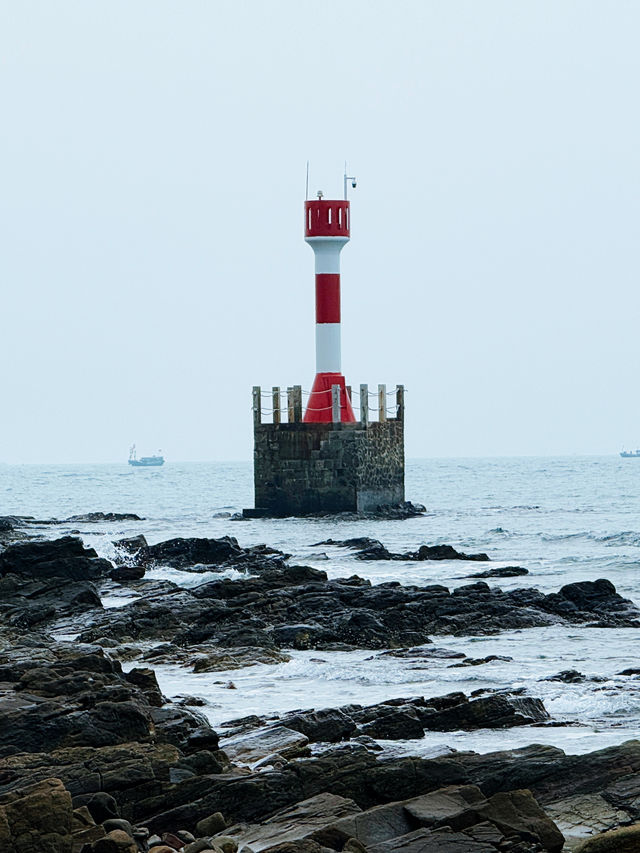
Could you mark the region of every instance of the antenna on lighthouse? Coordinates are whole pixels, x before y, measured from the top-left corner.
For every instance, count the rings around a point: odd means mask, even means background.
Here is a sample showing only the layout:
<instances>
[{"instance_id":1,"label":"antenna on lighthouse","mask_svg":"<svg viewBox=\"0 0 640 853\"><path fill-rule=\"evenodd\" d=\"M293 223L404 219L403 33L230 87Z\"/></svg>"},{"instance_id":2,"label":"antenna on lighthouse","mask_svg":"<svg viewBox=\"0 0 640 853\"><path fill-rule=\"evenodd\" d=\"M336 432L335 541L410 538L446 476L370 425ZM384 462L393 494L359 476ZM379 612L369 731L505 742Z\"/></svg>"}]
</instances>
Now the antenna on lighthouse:
<instances>
[{"instance_id":1,"label":"antenna on lighthouse","mask_svg":"<svg viewBox=\"0 0 640 853\"><path fill-rule=\"evenodd\" d=\"M348 200L347 188L348 181L352 181L352 188L356 188L356 178L353 176L347 176L347 165L345 160L344 183L344 200Z\"/></svg>"},{"instance_id":2,"label":"antenna on lighthouse","mask_svg":"<svg viewBox=\"0 0 640 853\"><path fill-rule=\"evenodd\" d=\"M305 196L305 200L308 200L309 194L309 160L307 160L306 165L306 183Z\"/></svg>"}]
</instances>

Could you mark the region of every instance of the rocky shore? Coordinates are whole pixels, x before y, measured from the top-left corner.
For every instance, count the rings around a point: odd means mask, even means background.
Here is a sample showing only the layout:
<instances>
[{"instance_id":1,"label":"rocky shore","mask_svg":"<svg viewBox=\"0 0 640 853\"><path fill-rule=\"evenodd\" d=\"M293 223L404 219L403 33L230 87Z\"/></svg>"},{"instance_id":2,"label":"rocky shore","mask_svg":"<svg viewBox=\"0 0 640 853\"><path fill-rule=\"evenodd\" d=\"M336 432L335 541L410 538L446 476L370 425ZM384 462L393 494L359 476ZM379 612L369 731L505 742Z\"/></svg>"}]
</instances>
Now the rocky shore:
<instances>
[{"instance_id":1,"label":"rocky shore","mask_svg":"<svg viewBox=\"0 0 640 853\"><path fill-rule=\"evenodd\" d=\"M236 539L175 539L149 546L142 535L117 542L118 561L104 560L73 535L49 540L32 538L32 519L0 518L0 850L18 853L235 853L335 853L511 853L629 851L640 849L640 745L636 740L578 757L546 745L483 754L453 751L432 758L389 756L379 741L419 741L428 732L558 726L541 699L522 690L457 692L442 696L391 696L383 702L290 710L277 715L255 715L226 721L214 731L194 696L171 702L163 696L152 666L170 661L202 673L286 659L293 649L371 649L371 655L450 659L450 666L481 666L491 658L473 658L443 648L440 638L546 626L640 627L640 611L606 580L570 584L546 595L531 587L504 591L479 579L451 591L442 585L402 586L396 582L375 585L356 575L331 580L323 570L292 564L286 554L266 546L242 548ZM363 559L406 560L458 559L487 561L488 555L467 555L445 545L395 555L374 539L337 543L357 550ZM145 577L155 564L190 573L235 570L239 574L187 587ZM104 609L103 598L111 589L127 587L137 598L121 607ZM97 513L66 520L91 524L117 519L117 514ZM569 684L584 676L578 672L563 672L554 677ZM527 570L511 566L510 578Z\"/></svg>"}]
</instances>

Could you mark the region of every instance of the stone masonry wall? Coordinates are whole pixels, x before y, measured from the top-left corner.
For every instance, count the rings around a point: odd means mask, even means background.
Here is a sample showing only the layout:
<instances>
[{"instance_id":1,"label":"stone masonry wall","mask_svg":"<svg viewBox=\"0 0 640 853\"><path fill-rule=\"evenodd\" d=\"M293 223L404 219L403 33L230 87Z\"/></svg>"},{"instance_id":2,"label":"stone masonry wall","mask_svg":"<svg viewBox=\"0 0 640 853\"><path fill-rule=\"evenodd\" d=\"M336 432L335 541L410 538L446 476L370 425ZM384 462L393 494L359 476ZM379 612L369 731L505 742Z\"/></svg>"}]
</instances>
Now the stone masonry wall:
<instances>
[{"instance_id":1,"label":"stone masonry wall","mask_svg":"<svg viewBox=\"0 0 640 853\"><path fill-rule=\"evenodd\" d=\"M379 505L394 505L404 500L404 441L402 420L391 419L385 422L373 422L364 427L361 423L317 424L292 423L272 424L256 424L254 428L254 460L255 514L279 516L350 511L374 511Z\"/></svg>"}]
</instances>

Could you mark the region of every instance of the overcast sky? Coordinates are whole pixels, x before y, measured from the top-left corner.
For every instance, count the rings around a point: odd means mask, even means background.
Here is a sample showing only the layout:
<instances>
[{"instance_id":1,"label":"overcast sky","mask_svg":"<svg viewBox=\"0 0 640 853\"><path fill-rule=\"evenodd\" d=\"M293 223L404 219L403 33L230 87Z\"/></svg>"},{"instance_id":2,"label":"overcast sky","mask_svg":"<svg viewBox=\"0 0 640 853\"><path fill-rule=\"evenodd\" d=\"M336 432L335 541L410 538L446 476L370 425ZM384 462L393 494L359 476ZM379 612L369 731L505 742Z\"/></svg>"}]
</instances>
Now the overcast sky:
<instances>
[{"instance_id":1,"label":"overcast sky","mask_svg":"<svg viewBox=\"0 0 640 853\"><path fill-rule=\"evenodd\" d=\"M342 253L343 370L349 383L407 385L407 456L609 453L640 444L639 339L640 114L638 109L640 4L621 0L438 0L229 0L0 0L0 355L1 373L0 462L124 461L133 440L143 454L162 448L168 460L251 459L251 386L311 385L315 371L313 254L302 237L306 160L311 162L310 190L340 197L344 160L359 180L352 199L352 240Z\"/></svg>"}]
</instances>

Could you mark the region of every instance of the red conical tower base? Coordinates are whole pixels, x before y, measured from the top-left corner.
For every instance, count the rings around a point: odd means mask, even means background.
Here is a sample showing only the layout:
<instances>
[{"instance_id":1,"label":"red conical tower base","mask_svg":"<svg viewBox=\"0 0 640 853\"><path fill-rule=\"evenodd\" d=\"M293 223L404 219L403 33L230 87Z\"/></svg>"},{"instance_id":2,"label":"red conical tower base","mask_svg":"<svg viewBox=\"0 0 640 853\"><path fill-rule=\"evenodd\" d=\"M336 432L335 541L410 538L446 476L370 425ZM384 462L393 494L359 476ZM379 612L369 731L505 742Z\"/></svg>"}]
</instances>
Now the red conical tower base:
<instances>
[{"instance_id":1,"label":"red conical tower base","mask_svg":"<svg viewBox=\"0 0 640 853\"><path fill-rule=\"evenodd\" d=\"M341 389L340 395L341 423L351 423L356 421L346 390L345 379L341 373L318 373L316 375L303 419L304 423L332 423L332 394L331 389L333 385L339 385Z\"/></svg>"}]
</instances>

